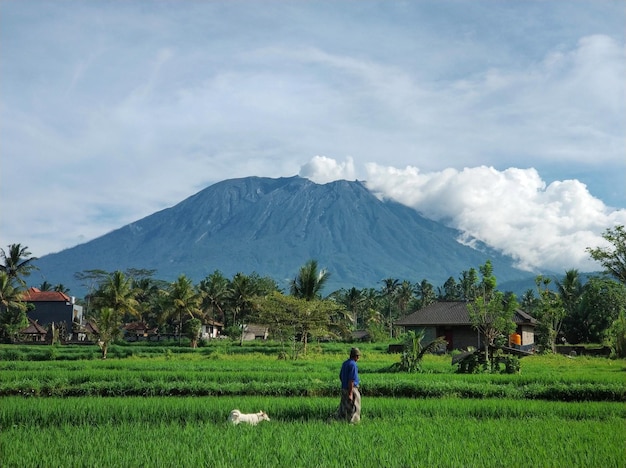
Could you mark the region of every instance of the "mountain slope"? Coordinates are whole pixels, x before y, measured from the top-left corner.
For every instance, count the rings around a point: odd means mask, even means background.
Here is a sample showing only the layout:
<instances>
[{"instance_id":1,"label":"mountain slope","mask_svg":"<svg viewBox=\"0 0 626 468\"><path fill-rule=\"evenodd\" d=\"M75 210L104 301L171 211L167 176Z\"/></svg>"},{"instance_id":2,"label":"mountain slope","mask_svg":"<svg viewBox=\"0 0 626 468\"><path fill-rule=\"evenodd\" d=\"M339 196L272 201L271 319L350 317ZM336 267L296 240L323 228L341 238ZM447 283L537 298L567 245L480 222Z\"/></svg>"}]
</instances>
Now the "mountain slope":
<instances>
[{"instance_id":1,"label":"mountain slope","mask_svg":"<svg viewBox=\"0 0 626 468\"><path fill-rule=\"evenodd\" d=\"M419 215L415 210L394 202L379 200L359 182L338 181L323 185L298 177L276 179L250 177L219 182L203 190L172 207L158 212L84 244L40 258L37 263L43 277L53 284L60 283L70 287L73 294L82 295L86 291L73 278L74 273L89 269L122 270L129 268L157 269L156 277L170 281L184 273L196 282L218 269L229 278L238 272L271 276L284 288L308 259L317 259L319 265L332 273L325 294L341 287L379 287L382 279L391 277L414 282L426 279L438 287L450 276L457 278L462 271L481 265L490 258L500 282L528 277L528 273L513 268L511 259L492 253L483 253L456 242L458 232Z\"/></svg>"}]
</instances>

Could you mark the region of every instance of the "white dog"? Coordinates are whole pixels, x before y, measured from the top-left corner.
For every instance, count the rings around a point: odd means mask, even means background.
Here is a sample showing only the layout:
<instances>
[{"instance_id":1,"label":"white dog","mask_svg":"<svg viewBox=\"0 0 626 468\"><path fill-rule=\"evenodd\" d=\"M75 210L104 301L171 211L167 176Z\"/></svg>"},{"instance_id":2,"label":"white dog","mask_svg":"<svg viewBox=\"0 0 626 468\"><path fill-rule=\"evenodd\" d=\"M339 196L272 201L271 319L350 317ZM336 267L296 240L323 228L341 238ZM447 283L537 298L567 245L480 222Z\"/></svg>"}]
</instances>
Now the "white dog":
<instances>
[{"instance_id":1,"label":"white dog","mask_svg":"<svg viewBox=\"0 0 626 468\"><path fill-rule=\"evenodd\" d=\"M230 423L236 425L240 423L247 423L251 425L256 425L262 421L270 421L269 416L265 412L261 411L257 413L247 414L241 413L237 408L231 411L228 419Z\"/></svg>"}]
</instances>

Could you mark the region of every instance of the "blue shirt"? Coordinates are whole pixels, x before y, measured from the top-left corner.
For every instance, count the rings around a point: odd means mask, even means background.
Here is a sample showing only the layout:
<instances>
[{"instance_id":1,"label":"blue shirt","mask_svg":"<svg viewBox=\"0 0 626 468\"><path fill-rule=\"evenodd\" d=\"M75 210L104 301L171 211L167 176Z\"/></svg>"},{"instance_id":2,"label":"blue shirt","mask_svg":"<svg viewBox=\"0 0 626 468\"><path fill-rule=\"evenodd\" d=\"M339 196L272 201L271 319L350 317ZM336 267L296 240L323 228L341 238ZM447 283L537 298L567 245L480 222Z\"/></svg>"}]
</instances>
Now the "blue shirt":
<instances>
[{"instance_id":1,"label":"blue shirt","mask_svg":"<svg viewBox=\"0 0 626 468\"><path fill-rule=\"evenodd\" d=\"M354 386L358 388L359 382L358 369L356 361L352 359L347 359L342 365L341 370L339 375L342 385L342 389L348 389L350 380L354 381Z\"/></svg>"}]
</instances>

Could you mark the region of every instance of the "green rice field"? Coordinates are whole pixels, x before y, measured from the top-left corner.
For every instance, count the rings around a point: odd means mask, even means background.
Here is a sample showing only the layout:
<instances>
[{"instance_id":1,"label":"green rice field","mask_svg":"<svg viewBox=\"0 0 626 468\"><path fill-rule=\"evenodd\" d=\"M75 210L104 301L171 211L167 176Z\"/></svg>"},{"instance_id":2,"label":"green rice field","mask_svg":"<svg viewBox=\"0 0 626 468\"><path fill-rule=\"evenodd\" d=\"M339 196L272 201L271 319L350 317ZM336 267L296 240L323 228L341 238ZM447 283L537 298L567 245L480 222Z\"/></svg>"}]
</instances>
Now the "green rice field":
<instances>
[{"instance_id":1,"label":"green rice field","mask_svg":"<svg viewBox=\"0 0 626 468\"><path fill-rule=\"evenodd\" d=\"M372 345L362 346L361 372L363 403L362 422L353 426L332 419L339 400L337 372L349 346L323 347L304 359L293 361L278 360L272 349L250 346L245 353L238 349L202 349L181 353L138 349L130 356L114 359L63 359L62 350L55 360L0 360L0 467L420 467L626 467L626 362L598 358L569 358L562 356L534 356L521 359L521 374L456 374L448 356L426 356L423 373L399 374L386 372L398 357ZM244 412L266 411L271 419L255 427L227 424L228 413L236 407ZM16 349L0 347L1 354Z\"/></svg>"}]
</instances>

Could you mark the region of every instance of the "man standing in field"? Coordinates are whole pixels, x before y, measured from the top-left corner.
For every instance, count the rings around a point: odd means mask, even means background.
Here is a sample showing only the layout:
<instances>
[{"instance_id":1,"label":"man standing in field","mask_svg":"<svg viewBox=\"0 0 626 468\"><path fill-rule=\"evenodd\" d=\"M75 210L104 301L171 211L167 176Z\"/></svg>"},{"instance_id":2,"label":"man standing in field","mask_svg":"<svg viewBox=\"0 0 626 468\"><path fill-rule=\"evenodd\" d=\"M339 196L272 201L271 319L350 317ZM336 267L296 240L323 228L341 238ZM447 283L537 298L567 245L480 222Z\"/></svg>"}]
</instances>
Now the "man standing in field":
<instances>
[{"instance_id":1,"label":"man standing in field","mask_svg":"<svg viewBox=\"0 0 626 468\"><path fill-rule=\"evenodd\" d=\"M342 384L341 399L338 411L338 418L345 420L351 423L356 423L360 421L361 405L361 396L358 388L360 383L359 379L357 362L360 357L361 353L358 348L352 348L350 352L350 357L342 365L339 376Z\"/></svg>"}]
</instances>

